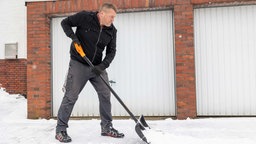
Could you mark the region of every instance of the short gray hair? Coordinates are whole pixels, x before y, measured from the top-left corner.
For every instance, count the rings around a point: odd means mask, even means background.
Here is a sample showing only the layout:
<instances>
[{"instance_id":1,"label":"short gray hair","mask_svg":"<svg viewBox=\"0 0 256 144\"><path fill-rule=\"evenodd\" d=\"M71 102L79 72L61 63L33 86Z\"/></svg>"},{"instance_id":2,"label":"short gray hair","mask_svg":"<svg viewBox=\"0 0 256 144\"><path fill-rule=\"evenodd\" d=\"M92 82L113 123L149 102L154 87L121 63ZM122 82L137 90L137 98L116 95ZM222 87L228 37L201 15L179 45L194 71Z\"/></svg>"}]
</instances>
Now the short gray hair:
<instances>
[{"instance_id":1,"label":"short gray hair","mask_svg":"<svg viewBox=\"0 0 256 144\"><path fill-rule=\"evenodd\" d=\"M117 14L117 8L114 4L110 3L103 3L99 9L99 13L100 12L104 9L106 8L109 9L113 9Z\"/></svg>"}]
</instances>

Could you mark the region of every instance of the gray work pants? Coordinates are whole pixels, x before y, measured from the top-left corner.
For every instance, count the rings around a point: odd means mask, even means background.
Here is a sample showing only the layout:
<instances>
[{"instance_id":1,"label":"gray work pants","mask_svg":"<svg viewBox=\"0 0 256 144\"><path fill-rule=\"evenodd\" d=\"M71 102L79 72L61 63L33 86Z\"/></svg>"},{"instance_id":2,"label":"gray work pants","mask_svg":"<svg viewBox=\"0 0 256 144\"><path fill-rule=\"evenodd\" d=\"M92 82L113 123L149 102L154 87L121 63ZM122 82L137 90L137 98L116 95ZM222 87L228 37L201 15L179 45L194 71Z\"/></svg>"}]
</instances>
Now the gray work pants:
<instances>
[{"instance_id":1,"label":"gray work pants","mask_svg":"<svg viewBox=\"0 0 256 144\"><path fill-rule=\"evenodd\" d=\"M58 112L57 121L56 132L65 131L68 126L68 122L75 103L77 101L78 97L79 94L84 87L88 80L89 80L95 89L98 95L99 101L99 106L101 121L101 127L112 126L111 104L110 99L110 91L103 81L91 71L91 67L90 67L79 62L71 59L69 64L69 68L66 81L65 90L66 90L61 104ZM102 74L105 80L109 81L108 80L107 72L105 70Z\"/></svg>"}]
</instances>

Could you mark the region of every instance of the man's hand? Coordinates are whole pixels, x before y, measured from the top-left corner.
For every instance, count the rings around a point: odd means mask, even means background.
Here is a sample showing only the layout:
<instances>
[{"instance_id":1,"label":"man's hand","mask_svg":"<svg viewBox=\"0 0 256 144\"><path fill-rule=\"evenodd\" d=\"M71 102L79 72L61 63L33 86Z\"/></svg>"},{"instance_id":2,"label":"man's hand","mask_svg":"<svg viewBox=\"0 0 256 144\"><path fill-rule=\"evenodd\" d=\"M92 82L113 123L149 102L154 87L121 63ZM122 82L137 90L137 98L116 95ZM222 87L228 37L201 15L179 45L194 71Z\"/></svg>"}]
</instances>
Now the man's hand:
<instances>
[{"instance_id":1,"label":"man's hand","mask_svg":"<svg viewBox=\"0 0 256 144\"><path fill-rule=\"evenodd\" d=\"M69 37L73 40L72 41L73 44L76 43L79 45L81 45L80 41L79 40L75 34L73 34Z\"/></svg>"},{"instance_id":2,"label":"man's hand","mask_svg":"<svg viewBox=\"0 0 256 144\"><path fill-rule=\"evenodd\" d=\"M97 76L101 76L99 75L103 73L102 72L105 70L105 66L102 64L101 64L94 66L94 68L92 70L92 72L96 74Z\"/></svg>"}]
</instances>

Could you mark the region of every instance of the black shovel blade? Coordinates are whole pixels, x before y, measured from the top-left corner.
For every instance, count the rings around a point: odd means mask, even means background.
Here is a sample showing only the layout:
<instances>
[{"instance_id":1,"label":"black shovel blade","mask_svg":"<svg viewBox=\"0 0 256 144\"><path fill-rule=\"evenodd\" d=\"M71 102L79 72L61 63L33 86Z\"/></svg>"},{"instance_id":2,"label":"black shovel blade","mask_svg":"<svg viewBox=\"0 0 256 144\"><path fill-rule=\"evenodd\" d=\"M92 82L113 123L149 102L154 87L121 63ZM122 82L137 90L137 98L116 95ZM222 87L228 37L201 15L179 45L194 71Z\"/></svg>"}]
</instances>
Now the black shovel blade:
<instances>
[{"instance_id":1,"label":"black shovel blade","mask_svg":"<svg viewBox=\"0 0 256 144\"><path fill-rule=\"evenodd\" d=\"M139 118L137 124L136 122L135 130L139 137L148 144L150 144L147 140L147 139L142 132L142 130L145 130L147 126L149 129L149 127L145 120L143 115L142 114Z\"/></svg>"},{"instance_id":2,"label":"black shovel blade","mask_svg":"<svg viewBox=\"0 0 256 144\"><path fill-rule=\"evenodd\" d=\"M137 123L135 127L135 130L139 137L148 144L150 143L146 141L148 140L147 139L142 132L143 129L140 128L144 126L140 126L142 125L139 123ZM145 130L145 129L144 128L144 130Z\"/></svg>"},{"instance_id":3,"label":"black shovel blade","mask_svg":"<svg viewBox=\"0 0 256 144\"><path fill-rule=\"evenodd\" d=\"M141 115L138 120L139 123L141 123L141 125L145 128L143 129L148 128L150 129L149 125L147 124L143 115Z\"/></svg>"}]
</instances>

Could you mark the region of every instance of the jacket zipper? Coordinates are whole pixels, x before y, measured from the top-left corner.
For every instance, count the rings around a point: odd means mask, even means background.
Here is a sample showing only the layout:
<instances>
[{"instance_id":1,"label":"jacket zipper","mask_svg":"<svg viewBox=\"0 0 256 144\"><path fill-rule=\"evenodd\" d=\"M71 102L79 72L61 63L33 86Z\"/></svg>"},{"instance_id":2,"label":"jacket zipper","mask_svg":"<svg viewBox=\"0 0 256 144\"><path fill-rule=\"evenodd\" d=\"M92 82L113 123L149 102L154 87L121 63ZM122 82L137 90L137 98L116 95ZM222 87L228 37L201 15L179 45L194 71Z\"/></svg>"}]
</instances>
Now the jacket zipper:
<instances>
[{"instance_id":1,"label":"jacket zipper","mask_svg":"<svg viewBox=\"0 0 256 144\"><path fill-rule=\"evenodd\" d=\"M97 51L98 48L97 45L99 41L101 34L102 30L102 26L100 29L99 35L97 41L95 45L95 50L94 55L92 59L92 63L94 61Z\"/></svg>"}]
</instances>

